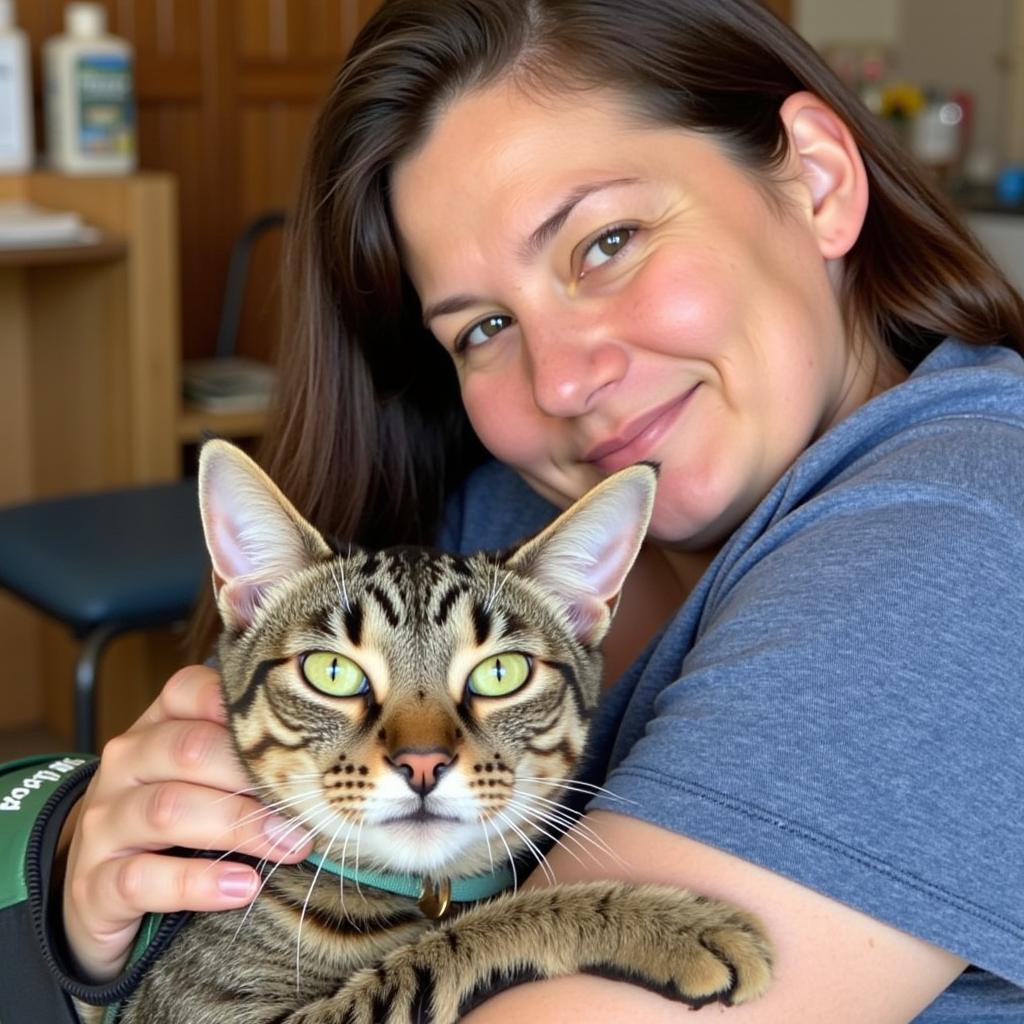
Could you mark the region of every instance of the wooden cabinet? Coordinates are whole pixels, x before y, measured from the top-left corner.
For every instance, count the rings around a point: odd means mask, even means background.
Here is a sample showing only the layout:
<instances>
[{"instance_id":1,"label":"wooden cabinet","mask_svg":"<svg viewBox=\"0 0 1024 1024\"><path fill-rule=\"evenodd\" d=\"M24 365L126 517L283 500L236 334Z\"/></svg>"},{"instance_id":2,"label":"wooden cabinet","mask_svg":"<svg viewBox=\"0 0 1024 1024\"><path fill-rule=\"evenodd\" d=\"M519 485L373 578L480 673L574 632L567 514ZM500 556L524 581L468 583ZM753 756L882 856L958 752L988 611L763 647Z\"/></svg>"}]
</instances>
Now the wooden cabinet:
<instances>
[{"instance_id":1,"label":"wooden cabinet","mask_svg":"<svg viewBox=\"0 0 1024 1024\"><path fill-rule=\"evenodd\" d=\"M0 467L0 502L133 482L171 480L180 473L176 440L180 362L180 301L176 185L171 175L154 173L120 178L63 177L52 173L0 178L0 199L26 199L48 208L76 211L104 234L100 244L44 250L0 250L0 391L0 414L5 436L20 439Z\"/></svg>"},{"instance_id":2,"label":"wooden cabinet","mask_svg":"<svg viewBox=\"0 0 1024 1024\"><path fill-rule=\"evenodd\" d=\"M180 300L176 183L170 174L148 173L119 178L71 178L50 174L0 177L0 199L25 199L51 208L75 210L103 233L97 244L49 249L0 250L0 504L123 484L171 480L180 474L179 422ZM0 729L45 721L53 733L70 736L70 696L74 647L63 631L6 595L0 593L0 647L4 660L0 689ZM138 689L164 668L148 669L147 639L128 638L110 661Z\"/></svg>"}]
</instances>

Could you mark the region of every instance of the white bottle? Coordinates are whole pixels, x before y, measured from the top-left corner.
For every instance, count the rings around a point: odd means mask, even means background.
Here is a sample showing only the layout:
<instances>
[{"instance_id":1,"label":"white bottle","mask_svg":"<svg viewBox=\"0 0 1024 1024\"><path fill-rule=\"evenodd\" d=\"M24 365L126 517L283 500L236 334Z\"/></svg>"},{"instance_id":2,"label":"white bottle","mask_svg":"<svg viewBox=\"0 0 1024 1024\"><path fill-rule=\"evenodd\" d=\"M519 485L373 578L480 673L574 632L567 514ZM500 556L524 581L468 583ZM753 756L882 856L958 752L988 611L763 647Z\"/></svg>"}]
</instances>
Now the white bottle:
<instances>
[{"instance_id":1,"label":"white bottle","mask_svg":"<svg viewBox=\"0 0 1024 1024\"><path fill-rule=\"evenodd\" d=\"M65 34L48 39L42 47L46 88L47 151L49 167L59 172L73 174L131 173L136 165L135 112L133 81L133 50L128 41L106 34L106 10L98 3L74 2L65 7Z\"/></svg>"},{"instance_id":2,"label":"white bottle","mask_svg":"<svg viewBox=\"0 0 1024 1024\"><path fill-rule=\"evenodd\" d=\"M34 154L34 142L30 66L30 52L26 33L15 26L14 0L0 0L0 173L21 173L32 169Z\"/></svg>"}]
</instances>

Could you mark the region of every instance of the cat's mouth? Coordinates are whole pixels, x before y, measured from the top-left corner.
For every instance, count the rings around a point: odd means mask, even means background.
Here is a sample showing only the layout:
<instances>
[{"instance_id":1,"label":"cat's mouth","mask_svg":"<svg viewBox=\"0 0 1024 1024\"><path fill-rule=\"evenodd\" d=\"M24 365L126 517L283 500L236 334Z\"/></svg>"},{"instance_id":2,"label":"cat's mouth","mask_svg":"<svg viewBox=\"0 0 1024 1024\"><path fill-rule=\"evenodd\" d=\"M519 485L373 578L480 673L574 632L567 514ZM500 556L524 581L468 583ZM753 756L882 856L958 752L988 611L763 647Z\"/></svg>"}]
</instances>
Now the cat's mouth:
<instances>
[{"instance_id":1,"label":"cat's mouth","mask_svg":"<svg viewBox=\"0 0 1024 1024\"><path fill-rule=\"evenodd\" d=\"M428 810L424 805L410 813L390 818L379 823L383 825L428 824L437 824L441 823L452 824L461 824L461 820L455 816L437 814Z\"/></svg>"}]
</instances>

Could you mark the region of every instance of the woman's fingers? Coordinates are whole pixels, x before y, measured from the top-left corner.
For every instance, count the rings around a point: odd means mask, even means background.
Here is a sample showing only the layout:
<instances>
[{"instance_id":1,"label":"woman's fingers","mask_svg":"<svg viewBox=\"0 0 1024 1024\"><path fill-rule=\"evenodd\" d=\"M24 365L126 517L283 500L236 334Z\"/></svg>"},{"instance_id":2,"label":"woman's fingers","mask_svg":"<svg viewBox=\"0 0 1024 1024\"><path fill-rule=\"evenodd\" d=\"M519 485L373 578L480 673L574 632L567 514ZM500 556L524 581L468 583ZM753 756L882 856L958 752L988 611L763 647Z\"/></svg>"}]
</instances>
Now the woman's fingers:
<instances>
[{"instance_id":1,"label":"woman's fingers","mask_svg":"<svg viewBox=\"0 0 1024 1024\"><path fill-rule=\"evenodd\" d=\"M64 908L65 932L81 970L96 980L109 979L123 966L142 915L147 912L232 909L244 904L254 897L259 878L250 867L227 860L173 856L159 851L174 847L241 852L278 861L296 862L310 853L311 845L299 826L265 809L238 764L224 720L217 673L200 665L178 671L144 715L125 733L106 744L99 767L79 805L67 859ZM278 810L299 813L296 807L282 806Z\"/></svg>"},{"instance_id":2,"label":"woman's fingers","mask_svg":"<svg viewBox=\"0 0 1024 1024\"><path fill-rule=\"evenodd\" d=\"M303 829L249 797L231 795L222 791L182 781L164 781L134 788L108 807L87 809L80 826L84 834L101 830L109 835L123 837L126 845L121 848L125 854L140 850L159 850L174 846L203 850L228 851L275 859L299 860L308 850ZM297 814L297 808L280 808Z\"/></svg>"},{"instance_id":3,"label":"woman's fingers","mask_svg":"<svg viewBox=\"0 0 1024 1024\"><path fill-rule=\"evenodd\" d=\"M65 916L67 931L77 930L81 936L76 950L80 964L88 975L98 980L108 979L122 968L134 938L140 918L147 912L206 911L232 909L244 906L256 896L259 888L259 877L252 868L239 864L218 863L205 860L147 853L100 862L91 873L81 872L68 884ZM92 911L87 922L78 908L88 908Z\"/></svg>"},{"instance_id":4,"label":"woman's fingers","mask_svg":"<svg viewBox=\"0 0 1024 1024\"><path fill-rule=\"evenodd\" d=\"M225 715L221 696L219 675L214 669L199 665L191 665L180 669L167 682L156 699L128 731L173 719L204 719L217 722L225 722Z\"/></svg>"},{"instance_id":5,"label":"woman's fingers","mask_svg":"<svg viewBox=\"0 0 1024 1024\"><path fill-rule=\"evenodd\" d=\"M225 727L209 720L171 719L148 724L136 723L129 731L110 740L103 749L101 766L97 775L100 790L120 790L133 785L143 785L171 780L189 781L211 786L229 792L238 792L248 789L252 784L239 765Z\"/></svg>"},{"instance_id":6,"label":"woman's fingers","mask_svg":"<svg viewBox=\"0 0 1024 1024\"><path fill-rule=\"evenodd\" d=\"M286 823L261 803L248 778L239 768L224 727L208 721L170 720L138 727L108 742L92 796L78 826L84 837L97 837L98 846L113 846L115 851L126 854L175 846L240 852L282 860L287 850L299 849L285 859L297 860L309 852L301 828L292 828L276 843L266 834L280 835ZM278 808L284 816L298 817L298 806L291 804Z\"/></svg>"}]
</instances>

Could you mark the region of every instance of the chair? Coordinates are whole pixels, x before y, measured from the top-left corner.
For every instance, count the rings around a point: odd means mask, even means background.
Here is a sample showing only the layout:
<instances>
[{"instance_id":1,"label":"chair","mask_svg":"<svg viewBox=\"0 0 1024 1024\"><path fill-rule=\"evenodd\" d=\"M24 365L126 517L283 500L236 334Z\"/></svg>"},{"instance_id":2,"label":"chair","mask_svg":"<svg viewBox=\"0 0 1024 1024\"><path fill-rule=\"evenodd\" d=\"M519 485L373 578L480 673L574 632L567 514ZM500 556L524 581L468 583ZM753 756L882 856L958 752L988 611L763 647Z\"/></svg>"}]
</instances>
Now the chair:
<instances>
[{"instance_id":1,"label":"chair","mask_svg":"<svg viewBox=\"0 0 1024 1024\"><path fill-rule=\"evenodd\" d=\"M69 628L81 644L75 670L75 749L85 752L95 750L95 701L98 666L105 647L116 636L127 631L171 624L187 618L208 562L198 512L195 479L168 484L128 488L33 502L0 509L0 585Z\"/></svg>"},{"instance_id":2,"label":"chair","mask_svg":"<svg viewBox=\"0 0 1024 1024\"><path fill-rule=\"evenodd\" d=\"M90 753L96 746L95 710L98 673L102 652L111 640L124 632L173 624L186 619L209 568L199 515L195 479L164 484L128 487L31 502L0 509L0 586L69 628L81 644L75 670L75 748ZM233 248L216 349L219 358L230 358L241 315L250 250L258 235L283 223L283 215L275 211L255 219L244 228Z\"/></svg>"}]
</instances>

